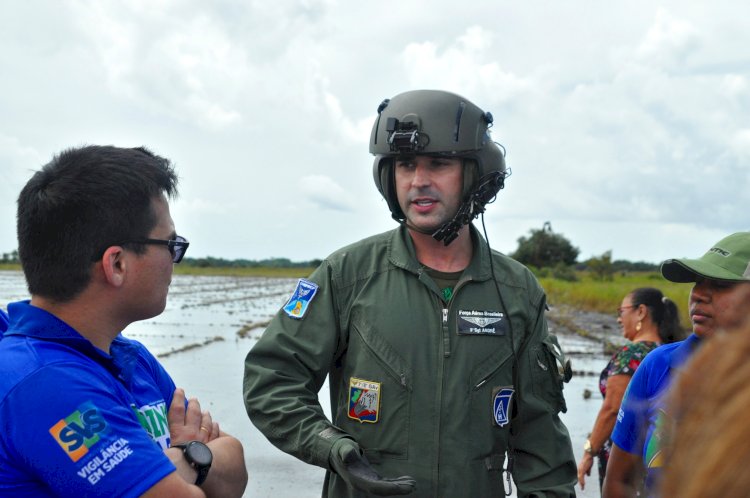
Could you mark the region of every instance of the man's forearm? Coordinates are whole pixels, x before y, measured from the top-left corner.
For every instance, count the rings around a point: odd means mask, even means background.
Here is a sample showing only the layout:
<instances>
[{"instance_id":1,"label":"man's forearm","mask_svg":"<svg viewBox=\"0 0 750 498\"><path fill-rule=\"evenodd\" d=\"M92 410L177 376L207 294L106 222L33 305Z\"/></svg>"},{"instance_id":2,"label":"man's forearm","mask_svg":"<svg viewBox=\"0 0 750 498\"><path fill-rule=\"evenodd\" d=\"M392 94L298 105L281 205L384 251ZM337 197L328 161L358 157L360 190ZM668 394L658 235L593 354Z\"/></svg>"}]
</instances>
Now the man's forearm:
<instances>
[{"instance_id":1,"label":"man's forearm","mask_svg":"<svg viewBox=\"0 0 750 498\"><path fill-rule=\"evenodd\" d=\"M207 497L225 498L241 497L247 484L247 475L242 444L235 438L223 433L221 436L207 443L207 445L211 450L213 457L212 465L205 481L200 487ZM176 467L178 475L189 484L196 483L197 473L186 460L181 449L175 448L169 448L165 453Z\"/></svg>"},{"instance_id":2,"label":"man's forearm","mask_svg":"<svg viewBox=\"0 0 750 498\"><path fill-rule=\"evenodd\" d=\"M201 487L208 497L225 498L241 497L246 487L248 478L242 445L237 439L225 434L207 443L213 454L213 462L207 478Z\"/></svg>"}]
</instances>

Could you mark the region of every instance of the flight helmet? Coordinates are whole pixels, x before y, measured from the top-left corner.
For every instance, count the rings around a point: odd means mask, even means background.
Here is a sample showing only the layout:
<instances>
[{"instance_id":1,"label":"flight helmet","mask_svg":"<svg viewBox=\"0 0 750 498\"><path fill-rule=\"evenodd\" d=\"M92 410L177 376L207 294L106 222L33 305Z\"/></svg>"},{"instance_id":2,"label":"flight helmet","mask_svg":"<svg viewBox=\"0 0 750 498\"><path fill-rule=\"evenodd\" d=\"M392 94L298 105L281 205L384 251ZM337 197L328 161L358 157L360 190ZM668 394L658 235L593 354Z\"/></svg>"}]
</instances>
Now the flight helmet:
<instances>
[{"instance_id":1,"label":"flight helmet","mask_svg":"<svg viewBox=\"0 0 750 498\"><path fill-rule=\"evenodd\" d=\"M416 90L403 93L382 102L378 108L378 114L371 133L369 152L375 155L373 170L375 184L387 203L393 218L400 223L406 223L406 218L398 203L395 186L394 167L396 159L419 155L436 156L462 159L464 180L462 202L455 217L430 235L448 245L456 237L459 229L483 212L487 203L492 201L503 186L507 174L503 149L490 139L489 128L493 122L491 113L485 112L463 97L446 91L428 90Z\"/></svg>"}]
</instances>

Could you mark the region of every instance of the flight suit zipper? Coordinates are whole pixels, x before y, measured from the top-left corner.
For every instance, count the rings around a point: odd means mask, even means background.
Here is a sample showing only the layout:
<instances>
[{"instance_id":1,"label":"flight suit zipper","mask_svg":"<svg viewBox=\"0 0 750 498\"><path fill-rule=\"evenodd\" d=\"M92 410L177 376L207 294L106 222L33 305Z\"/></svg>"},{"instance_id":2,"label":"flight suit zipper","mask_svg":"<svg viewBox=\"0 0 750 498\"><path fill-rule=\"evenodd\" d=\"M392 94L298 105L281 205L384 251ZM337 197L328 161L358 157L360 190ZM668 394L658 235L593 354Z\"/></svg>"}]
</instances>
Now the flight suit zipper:
<instances>
[{"instance_id":1,"label":"flight suit zipper","mask_svg":"<svg viewBox=\"0 0 750 498\"><path fill-rule=\"evenodd\" d=\"M457 283L453 291L452 296L449 302L444 304L442 310L442 322L443 346L443 357L447 358L451 356L451 335L448 321L451 307L461 287L472 280L471 278L466 278L468 279L461 280Z\"/></svg>"},{"instance_id":2,"label":"flight suit zipper","mask_svg":"<svg viewBox=\"0 0 750 498\"><path fill-rule=\"evenodd\" d=\"M448 323L449 309L447 303L442 310L442 325L443 347L443 354L444 358L450 357L450 345L450 333Z\"/></svg>"},{"instance_id":3,"label":"flight suit zipper","mask_svg":"<svg viewBox=\"0 0 750 498\"><path fill-rule=\"evenodd\" d=\"M441 481L440 458L442 451L441 437L442 415L442 395L444 390L445 374L445 360L451 356L451 337L449 321L451 306L454 302L460 288L467 282L471 281L471 278L464 280L460 280L456 285L453 291L452 296L448 303L443 303L441 298L439 302L443 304L441 324L443 339L443 358L440 365L440 379L438 400L439 414L437 421L437 428L435 438L436 443L434 481L439 487Z\"/></svg>"}]
</instances>

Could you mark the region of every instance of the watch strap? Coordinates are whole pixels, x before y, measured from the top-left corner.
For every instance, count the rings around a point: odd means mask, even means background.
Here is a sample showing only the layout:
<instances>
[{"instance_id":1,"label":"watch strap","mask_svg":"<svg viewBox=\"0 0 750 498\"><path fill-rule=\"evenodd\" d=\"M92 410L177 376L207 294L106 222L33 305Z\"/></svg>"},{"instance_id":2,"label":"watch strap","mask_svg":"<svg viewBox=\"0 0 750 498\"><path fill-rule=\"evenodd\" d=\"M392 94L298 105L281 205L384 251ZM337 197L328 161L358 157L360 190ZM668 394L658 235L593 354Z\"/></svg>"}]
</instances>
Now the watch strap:
<instances>
[{"instance_id":1,"label":"watch strap","mask_svg":"<svg viewBox=\"0 0 750 498\"><path fill-rule=\"evenodd\" d=\"M200 468L196 468L197 472L197 476L196 478L195 485L200 486L206 479L208 475L210 468L211 467L202 467Z\"/></svg>"}]
</instances>

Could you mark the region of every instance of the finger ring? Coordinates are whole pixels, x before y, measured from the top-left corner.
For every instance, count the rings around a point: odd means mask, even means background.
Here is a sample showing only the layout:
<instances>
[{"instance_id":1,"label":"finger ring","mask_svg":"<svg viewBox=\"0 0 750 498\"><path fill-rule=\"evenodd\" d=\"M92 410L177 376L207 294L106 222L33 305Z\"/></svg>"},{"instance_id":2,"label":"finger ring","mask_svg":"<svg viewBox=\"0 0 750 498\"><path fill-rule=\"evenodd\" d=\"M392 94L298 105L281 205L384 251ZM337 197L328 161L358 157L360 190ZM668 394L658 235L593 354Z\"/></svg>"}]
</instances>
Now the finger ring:
<instances>
[{"instance_id":1,"label":"finger ring","mask_svg":"<svg viewBox=\"0 0 750 498\"><path fill-rule=\"evenodd\" d=\"M201 425L200 430L203 430L207 432L207 433L211 433L210 432L206 427L202 426Z\"/></svg>"}]
</instances>

